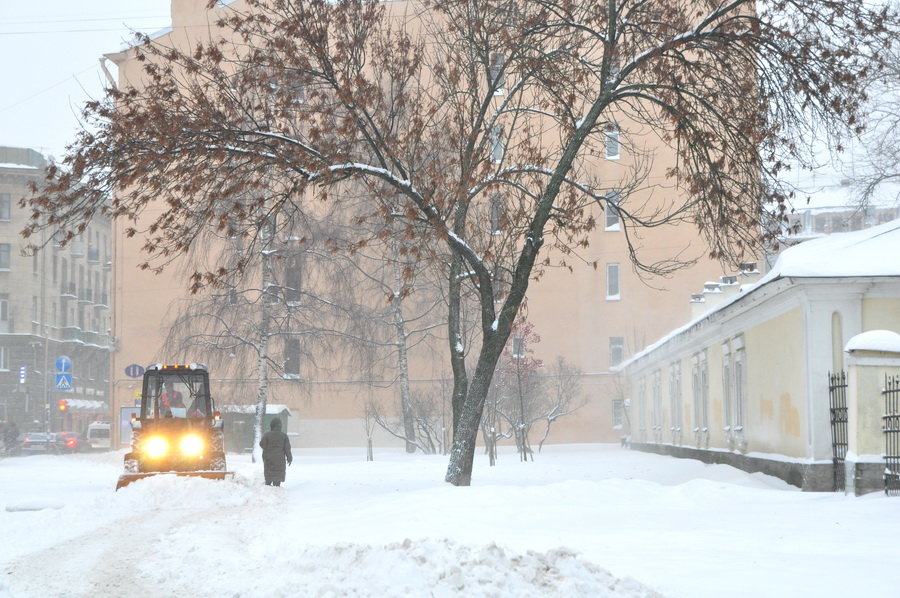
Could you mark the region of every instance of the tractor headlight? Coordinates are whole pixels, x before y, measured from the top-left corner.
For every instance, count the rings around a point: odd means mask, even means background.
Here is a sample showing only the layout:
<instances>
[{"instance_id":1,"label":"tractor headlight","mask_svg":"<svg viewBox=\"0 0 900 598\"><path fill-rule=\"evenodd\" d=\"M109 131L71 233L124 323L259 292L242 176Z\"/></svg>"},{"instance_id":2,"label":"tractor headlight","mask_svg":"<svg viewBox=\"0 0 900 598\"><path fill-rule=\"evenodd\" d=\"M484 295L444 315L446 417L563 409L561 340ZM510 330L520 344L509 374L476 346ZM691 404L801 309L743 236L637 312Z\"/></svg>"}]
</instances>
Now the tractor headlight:
<instances>
[{"instance_id":1,"label":"tractor headlight","mask_svg":"<svg viewBox=\"0 0 900 598\"><path fill-rule=\"evenodd\" d=\"M152 436L145 441L143 447L144 453L151 458L160 458L166 455L169 451L169 445L166 439L161 436Z\"/></svg>"},{"instance_id":2,"label":"tractor headlight","mask_svg":"<svg viewBox=\"0 0 900 598\"><path fill-rule=\"evenodd\" d=\"M179 446L181 453L190 456L197 456L201 454L204 448L204 443L202 438L195 434L189 434L181 438Z\"/></svg>"}]
</instances>

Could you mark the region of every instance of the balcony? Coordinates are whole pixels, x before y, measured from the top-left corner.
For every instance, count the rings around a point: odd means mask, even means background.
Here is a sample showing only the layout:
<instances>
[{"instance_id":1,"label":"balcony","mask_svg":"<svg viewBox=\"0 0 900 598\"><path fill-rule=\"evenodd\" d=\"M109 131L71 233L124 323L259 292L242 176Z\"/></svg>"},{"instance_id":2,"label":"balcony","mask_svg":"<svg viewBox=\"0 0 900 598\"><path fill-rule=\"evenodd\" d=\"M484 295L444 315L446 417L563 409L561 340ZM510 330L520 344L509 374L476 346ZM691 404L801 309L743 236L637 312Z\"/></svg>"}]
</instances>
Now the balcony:
<instances>
[{"instance_id":1,"label":"balcony","mask_svg":"<svg viewBox=\"0 0 900 598\"><path fill-rule=\"evenodd\" d=\"M93 302L93 293L92 289L88 289L82 288L78 295L78 302L86 304Z\"/></svg>"},{"instance_id":2,"label":"balcony","mask_svg":"<svg viewBox=\"0 0 900 598\"><path fill-rule=\"evenodd\" d=\"M108 309L109 304L108 301L108 297L106 293L97 293L94 298L94 309Z\"/></svg>"},{"instance_id":3,"label":"balcony","mask_svg":"<svg viewBox=\"0 0 900 598\"><path fill-rule=\"evenodd\" d=\"M89 264L100 264L100 253L99 249L89 247L87 251L87 260Z\"/></svg>"},{"instance_id":4,"label":"balcony","mask_svg":"<svg viewBox=\"0 0 900 598\"><path fill-rule=\"evenodd\" d=\"M85 245L84 241L72 240L69 245L71 257L83 257L85 254Z\"/></svg>"},{"instance_id":5,"label":"balcony","mask_svg":"<svg viewBox=\"0 0 900 598\"><path fill-rule=\"evenodd\" d=\"M77 297L76 292L76 287L75 283L62 283L60 289L60 297L66 299L74 299Z\"/></svg>"},{"instance_id":6,"label":"balcony","mask_svg":"<svg viewBox=\"0 0 900 598\"><path fill-rule=\"evenodd\" d=\"M65 326L60 329L60 339L64 341L81 341L81 329L76 326Z\"/></svg>"}]
</instances>

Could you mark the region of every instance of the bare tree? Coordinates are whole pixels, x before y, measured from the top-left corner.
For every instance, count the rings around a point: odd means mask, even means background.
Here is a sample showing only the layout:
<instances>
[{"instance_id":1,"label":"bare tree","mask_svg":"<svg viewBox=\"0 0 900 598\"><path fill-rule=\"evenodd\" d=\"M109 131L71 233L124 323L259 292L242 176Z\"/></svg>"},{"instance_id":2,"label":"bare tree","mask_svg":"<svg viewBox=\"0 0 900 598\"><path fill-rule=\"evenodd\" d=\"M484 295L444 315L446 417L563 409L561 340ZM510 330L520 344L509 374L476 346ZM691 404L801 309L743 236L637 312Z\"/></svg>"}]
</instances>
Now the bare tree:
<instances>
[{"instance_id":1,"label":"bare tree","mask_svg":"<svg viewBox=\"0 0 900 598\"><path fill-rule=\"evenodd\" d=\"M511 341L498 365L496 383L499 399L496 404L496 412L507 422L522 461L533 460L529 439L530 429L539 416L541 398L546 390L539 374L544 362L534 357L534 345L540 342L540 336L535 333L533 324L527 321L523 312L518 317L511 333Z\"/></svg>"},{"instance_id":2,"label":"bare tree","mask_svg":"<svg viewBox=\"0 0 900 598\"><path fill-rule=\"evenodd\" d=\"M366 404L366 412L374 418L375 423L392 436L402 440L409 446L426 454L444 454L446 445L443 433L445 426L443 407L443 400L440 391L420 391L410 393L408 412L403 412L399 424L395 424L393 420L385 415L374 400ZM408 419L411 415L412 433L410 432Z\"/></svg>"},{"instance_id":3,"label":"bare tree","mask_svg":"<svg viewBox=\"0 0 900 598\"><path fill-rule=\"evenodd\" d=\"M127 233L146 236L147 267L161 268L225 221L213 206L238 194L254 198L249 207L290 219L342 201L350 184L370 190L369 222L396 222L416 243L412 257L425 263L448 264L448 345L453 376L454 437L446 479L457 486L470 484L477 433L492 377L531 280L548 259L562 260L586 243L598 210L611 208L612 199L590 166L613 138L628 139L630 131L648 131L678 156L666 172L677 193L658 204L623 198L616 204L635 268L648 273L667 273L685 263L678 255L653 264L642 261L635 238L640 229L690 221L708 243L712 257L738 262L769 234L758 226L761 202L775 202L781 215L785 196L776 178L786 160L808 161L799 140L811 132L837 135L858 122L862 99L856 88L860 78L883 67L883 51L899 28L895 10L857 0L777 0L762 5L751 0L542 1L464 0L458 2L382 3L353 0L248 0L223 6L211 0L222 34L204 32L188 47L167 47L148 39L135 50L146 67L140 87L109 91L104 101L88 103L85 116L88 126L71 147L61 167L50 167L48 186L28 200L36 216L26 235L42 227L39 215L70 240L97 211L137 222ZM467 348L460 333L465 288L475 292L479 335ZM486 223L496 197L508 225L497 236ZM213 269L194 273L192 289L215 283L223 272ZM509 289L498 303L495 290L502 276ZM155 202L165 209L151 217L144 208ZM635 174L629 188L648 184ZM239 210L229 216L244 221L248 212Z\"/></svg>"},{"instance_id":4,"label":"bare tree","mask_svg":"<svg viewBox=\"0 0 900 598\"><path fill-rule=\"evenodd\" d=\"M865 211L876 195L884 194L896 205L900 204L900 191L897 191L900 180L900 109L900 46L895 45L886 52L886 69L874 75L868 89L870 112L866 131L860 136L859 145L850 155L851 164L847 175L858 191L859 207Z\"/></svg>"},{"instance_id":5,"label":"bare tree","mask_svg":"<svg viewBox=\"0 0 900 598\"><path fill-rule=\"evenodd\" d=\"M546 386L547 399L540 414L540 418L545 424L544 432L538 445L538 451L540 452L549 435L552 424L561 418L572 414L586 404L586 399L582 396L581 385L581 379L583 374L580 369L567 363L563 356L558 356L551 368Z\"/></svg>"}]
</instances>

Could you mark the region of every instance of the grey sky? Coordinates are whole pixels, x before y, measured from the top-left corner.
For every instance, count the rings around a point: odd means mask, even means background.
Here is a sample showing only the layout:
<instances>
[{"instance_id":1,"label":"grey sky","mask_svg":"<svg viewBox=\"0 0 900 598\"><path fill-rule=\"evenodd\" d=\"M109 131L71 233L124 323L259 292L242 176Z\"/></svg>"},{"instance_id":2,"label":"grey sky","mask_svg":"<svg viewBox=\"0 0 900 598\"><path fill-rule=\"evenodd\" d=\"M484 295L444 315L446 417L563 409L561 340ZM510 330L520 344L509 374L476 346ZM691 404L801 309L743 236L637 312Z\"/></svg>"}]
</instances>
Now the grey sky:
<instances>
[{"instance_id":1,"label":"grey sky","mask_svg":"<svg viewBox=\"0 0 900 598\"><path fill-rule=\"evenodd\" d=\"M71 141L78 126L78 114L84 102L101 95L104 79L98 60L103 54L120 49L133 30L152 32L169 25L169 0L39 0L35 2L22 2L18 0L0 0L0 130L0 145L32 148L44 154L61 158L66 144Z\"/></svg>"}]
</instances>

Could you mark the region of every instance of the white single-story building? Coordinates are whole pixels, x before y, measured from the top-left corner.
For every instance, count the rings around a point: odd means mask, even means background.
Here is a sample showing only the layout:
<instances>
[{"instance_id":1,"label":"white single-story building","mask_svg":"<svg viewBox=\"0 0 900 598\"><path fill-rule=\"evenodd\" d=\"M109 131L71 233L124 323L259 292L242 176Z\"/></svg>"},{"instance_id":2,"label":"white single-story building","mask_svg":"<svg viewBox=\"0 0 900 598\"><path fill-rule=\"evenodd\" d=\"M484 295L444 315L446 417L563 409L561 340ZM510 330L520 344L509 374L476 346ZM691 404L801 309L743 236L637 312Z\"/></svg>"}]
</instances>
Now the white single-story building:
<instances>
[{"instance_id":1,"label":"white single-story building","mask_svg":"<svg viewBox=\"0 0 900 598\"><path fill-rule=\"evenodd\" d=\"M819 238L785 250L771 270L755 283L742 285L732 276L722 285L709 285L705 296L695 296L695 302L717 297L717 305L623 363L619 370L626 380L630 443L635 448L720 463L776 475L806 490L847 489L859 493L885 488L885 462L891 434L882 430L884 422L893 421L886 403L895 398L891 390L894 378L900 375L900 345L884 344L900 327L900 219L871 228Z\"/></svg>"}]
</instances>

